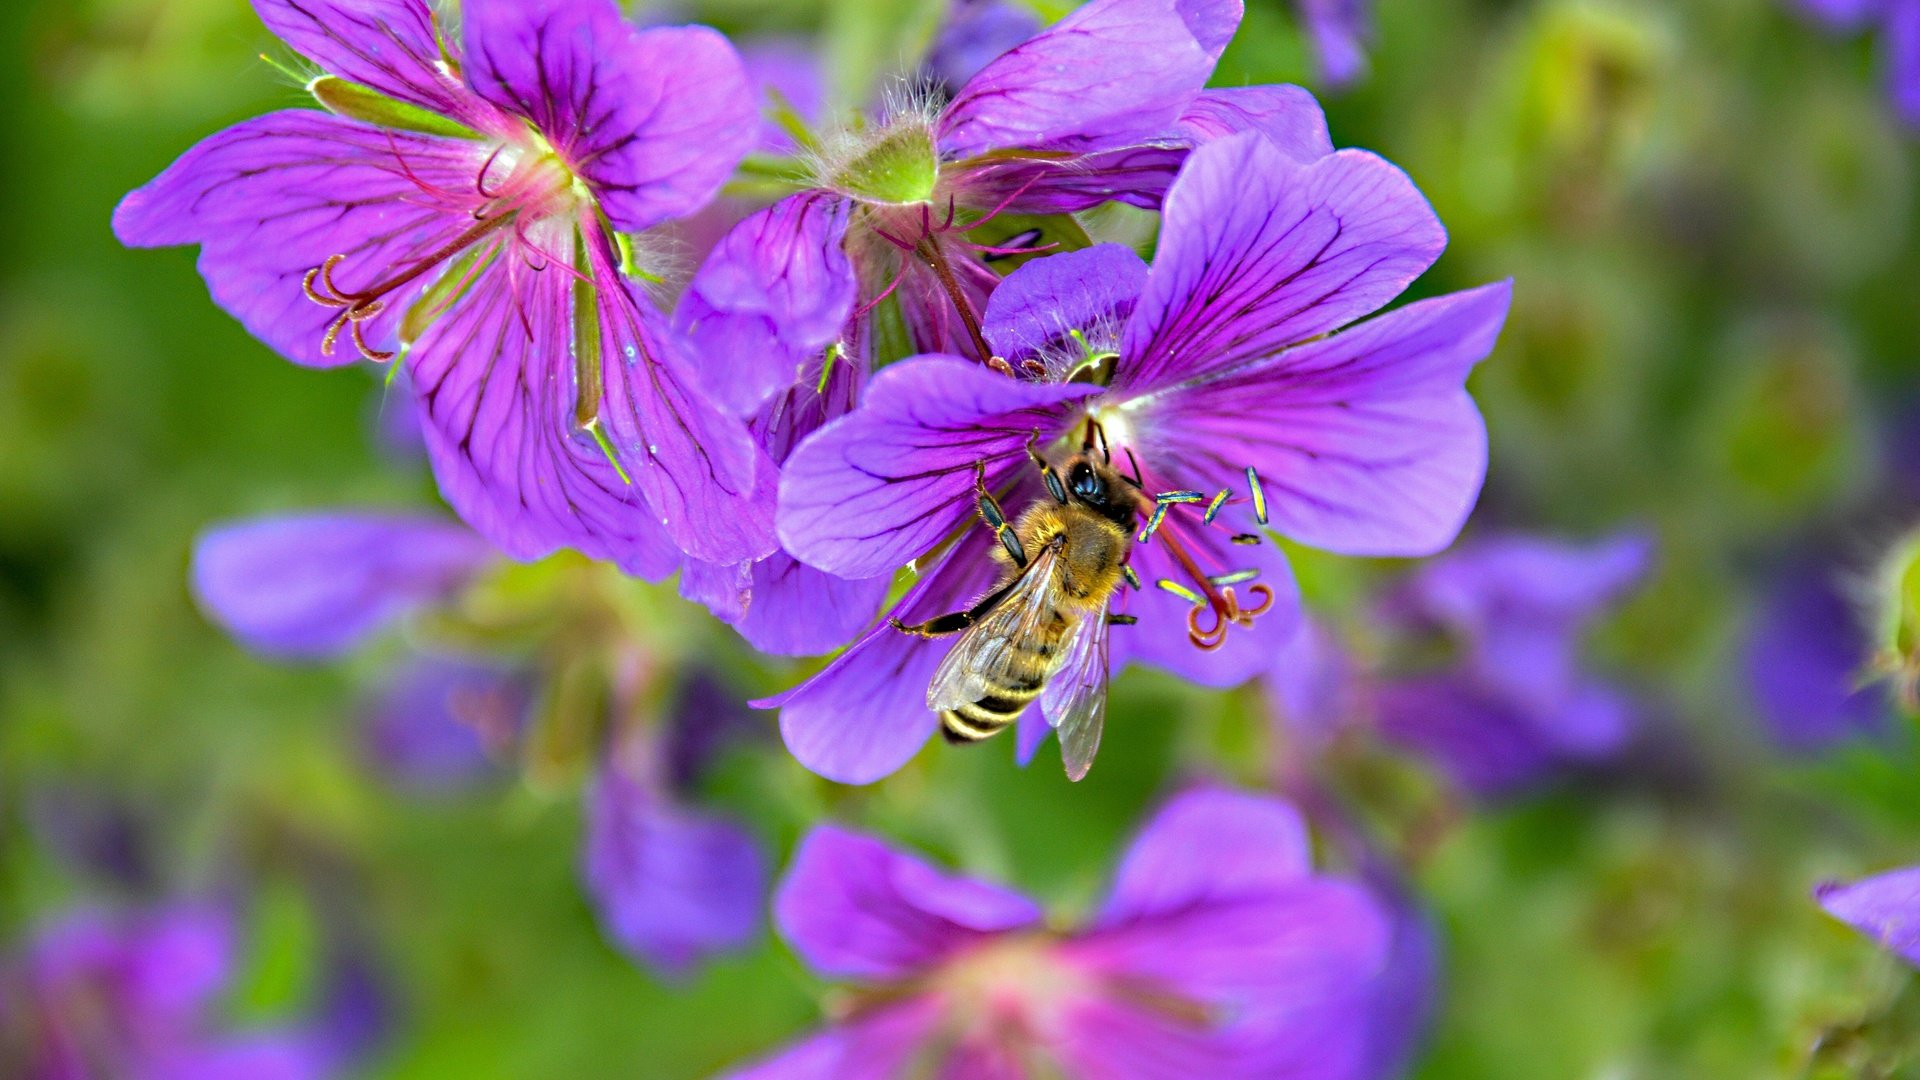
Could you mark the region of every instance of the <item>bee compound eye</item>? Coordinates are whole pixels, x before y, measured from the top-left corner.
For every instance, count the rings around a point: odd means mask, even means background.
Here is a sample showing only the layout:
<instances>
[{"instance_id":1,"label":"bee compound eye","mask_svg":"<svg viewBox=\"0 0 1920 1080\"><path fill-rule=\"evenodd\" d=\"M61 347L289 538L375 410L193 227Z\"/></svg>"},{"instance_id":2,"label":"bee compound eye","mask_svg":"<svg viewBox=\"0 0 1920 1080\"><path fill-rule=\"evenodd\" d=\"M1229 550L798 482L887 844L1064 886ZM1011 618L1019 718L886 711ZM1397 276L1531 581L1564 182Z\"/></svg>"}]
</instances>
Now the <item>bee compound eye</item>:
<instances>
[{"instance_id":1,"label":"bee compound eye","mask_svg":"<svg viewBox=\"0 0 1920 1080\"><path fill-rule=\"evenodd\" d=\"M1105 495L1105 486L1099 476L1091 466L1083 462L1073 466L1069 473L1069 485L1074 495L1088 502L1103 502Z\"/></svg>"}]
</instances>

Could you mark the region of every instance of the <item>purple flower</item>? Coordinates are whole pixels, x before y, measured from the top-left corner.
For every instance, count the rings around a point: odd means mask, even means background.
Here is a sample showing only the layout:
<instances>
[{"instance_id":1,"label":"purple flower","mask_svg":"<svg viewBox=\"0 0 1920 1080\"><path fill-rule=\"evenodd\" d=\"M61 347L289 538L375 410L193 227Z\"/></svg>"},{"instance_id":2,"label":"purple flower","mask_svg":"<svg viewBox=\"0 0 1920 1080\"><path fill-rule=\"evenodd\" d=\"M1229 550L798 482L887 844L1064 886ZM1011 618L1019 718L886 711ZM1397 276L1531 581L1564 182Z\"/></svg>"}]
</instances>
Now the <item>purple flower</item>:
<instances>
[{"instance_id":1,"label":"purple flower","mask_svg":"<svg viewBox=\"0 0 1920 1080\"><path fill-rule=\"evenodd\" d=\"M1370 0L1294 0L1316 54L1321 79L1331 87L1346 87L1365 74L1367 61L1364 46L1371 33Z\"/></svg>"},{"instance_id":2,"label":"purple flower","mask_svg":"<svg viewBox=\"0 0 1920 1080\"><path fill-rule=\"evenodd\" d=\"M236 1032L218 1030L216 1003L233 979L235 930L230 916L214 907L184 905L119 915L90 910L72 914L45 928L0 967L0 1046L18 1047L25 1076L41 1080L312 1080L339 1073L351 1049L329 1038L323 1025L291 1026Z\"/></svg>"},{"instance_id":3,"label":"purple flower","mask_svg":"<svg viewBox=\"0 0 1920 1080\"><path fill-rule=\"evenodd\" d=\"M200 244L200 267L216 300L280 353L309 366L404 356L425 420L428 449L443 493L469 523L513 556L529 559L568 545L655 580L672 572L682 551L715 561L757 557L772 548L766 518L749 503L756 455L743 425L714 407L683 347L632 279L620 237L693 212L711 198L760 135L760 121L737 56L718 34L700 27L640 30L624 21L614 0L467 0L459 42L440 34L423 0L255 0L266 25L327 73L309 87L330 112L287 110L242 123L204 141L118 207L114 229L128 245Z\"/></svg>"},{"instance_id":4,"label":"purple flower","mask_svg":"<svg viewBox=\"0 0 1920 1080\"><path fill-rule=\"evenodd\" d=\"M1257 129L1303 160L1331 152L1324 116L1305 90L1281 86L1204 91L1215 63L1240 23L1240 0L1094 0L981 66L941 105L897 101L862 130L826 141L816 155L816 188L739 227L754 238L716 252L711 275L754 286L713 293L701 306L681 312L681 324L726 373L716 381L732 406L750 405L796 383L795 337L767 329L765 294L799 289L809 298L806 337L821 337L813 320L838 315L820 346L839 341L847 360L868 361L875 344L866 316L885 298L896 298L914 344L923 350L988 354L979 312L1000 278L979 256L988 253L965 235L1001 215L1057 215L1117 200L1154 208L1193 144L1232 131ZM955 35L974 19L995 20L990 40L1000 41L1004 22L984 4L967 6ZM736 345L763 339L768 347L731 350L712 347L717 338ZM968 42L957 52L970 56L979 44Z\"/></svg>"},{"instance_id":5,"label":"purple flower","mask_svg":"<svg viewBox=\"0 0 1920 1080\"><path fill-rule=\"evenodd\" d=\"M1259 538L1267 525L1304 544L1355 555L1428 555L1451 542L1477 497L1485 467L1485 429L1463 380L1493 346L1509 305L1507 283L1416 303L1335 334L1342 326L1383 306L1431 264L1445 244L1440 223L1404 174L1375 155L1350 150L1302 162L1256 134L1237 135L1197 148L1167 196L1157 258L1150 270L1130 251L1111 245L1041 259L1013 273L994 297L985 331L1018 378L955 356L923 355L885 369L869 384L859 410L824 426L794 452L782 473L778 522L783 547L813 567L854 579L916 563L920 580L889 614L910 625L973 604L994 585L993 535L974 525L977 471L1011 517L1045 494L1028 448L1057 462L1083 446L1101 446L1149 492L1196 492L1193 505L1140 505L1147 523L1127 558L1145 589L1122 589L1111 609L1139 621L1107 634L1110 671L1137 659L1211 686L1233 685L1263 670L1295 624L1298 602L1284 556ZM841 782L869 782L900 766L938 725L926 689L953 638L921 638L880 623L810 681L775 700L788 746L807 767ZM1089 649L1080 668L1054 679L1096 678L1098 649Z\"/></svg>"},{"instance_id":6,"label":"purple flower","mask_svg":"<svg viewBox=\"0 0 1920 1080\"><path fill-rule=\"evenodd\" d=\"M417 655L391 673L363 709L362 741L368 761L392 782L418 793L433 794L464 789L496 773L499 760L519 741L531 703L531 689L524 674L502 663L449 656Z\"/></svg>"},{"instance_id":7,"label":"purple flower","mask_svg":"<svg viewBox=\"0 0 1920 1080\"><path fill-rule=\"evenodd\" d=\"M995 884L949 874L866 836L823 825L803 840L775 898L775 922L792 948L822 976L855 982L845 1010L831 1027L731 1076L738 1080L881 1078L914 1075L1008 1080L1059 1075L1114 1077L1365 1077L1371 989L1387 961L1391 932L1388 912L1364 886L1314 874L1306 828L1290 806L1272 798L1203 790L1178 797L1153 818L1133 843L1099 912L1074 931L1052 931L1034 901Z\"/></svg>"},{"instance_id":8,"label":"purple flower","mask_svg":"<svg viewBox=\"0 0 1920 1080\"><path fill-rule=\"evenodd\" d=\"M924 59L923 70L930 81L950 97L993 60L1037 34L1042 26L1031 10L1006 0L950 0L946 20Z\"/></svg>"},{"instance_id":9,"label":"purple flower","mask_svg":"<svg viewBox=\"0 0 1920 1080\"><path fill-rule=\"evenodd\" d=\"M1890 93L1900 118L1910 125L1920 126L1920 0L1795 0L1801 9L1836 31L1855 32L1876 23L1885 34Z\"/></svg>"},{"instance_id":10,"label":"purple flower","mask_svg":"<svg viewBox=\"0 0 1920 1080\"><path fill-rule=\"evenodd\" d=\"M1842 593L1834 570L1815 564L1796 564L1785 569L1772 583L1755 617L1745 649L1745 671L1754 704L1775 744L1794 753L1818 753L1853 737L1874 732L1886 719L1885 699L1880 689L1865 685L1871 652L1857 614Z\"/></svg>"},{"instance_id":11,"label":"purple flower","mask_svg":"<svg viewBox=\"0 0 1920 1080\"><path fill-rule=\"evenodd\" d=\"M1920 967L1920 866L1892 871L1851 884L1829 882L1816 887L1815 898L1828 913L1858 930L1910 964Z\"/></svg>"},{"instance_id":12,"label":"purple flower","mask_svg":"<svg viewBox=\"0 0 1920 1080\"><path fill-rule=\"evenodd\" d=\"M658 970L679 975L718 953L743 949L758 936L768 871L751 834L738 825L673 801L662 786L636 782L612 764L603 768L586 797L587 823L582 855L582 876L607 933L625 950Z\"/></svg>"},{"instance_id":13,"label":"purple flower","mask_svg":"<svg viewBox=\"0 0 1920 1080\"><path fill-rule=\"evenodd\" d=\"M192 590L203 612L250 649L278 658L326 658L345 653L400 619L458 593L499 556L485 542L464 527L430 516L398 513L354 512L265 517L218 526L203 533L195 545L191 573Z\"/></svg>"},{"instance_id":14,"label":"purple flower","mask_svg":"<svg viewBox=\"0 0 1920 1080\"><path fill-rule=\"evenodd\" d=\"M645 704L665 674L623 634L606 641L576 632L561 650L544 638L531 646L532 657L423 655L394 670L364 711L366 751L382 771L415 791L439 792L479 779L522 736L535 700L552 742L594 754L596 779L586 794L587 833L583 845L583 879L609 934L636 958L676 975L718 952L744 947L756 933L767 877L749 833L690 807L679 792L692 768L674 758L676 737L722 723L711 695L687 694L678 716L653 717ZM288 638L339 652L362 643L401 614L432 608L447 615L501 559L463 527L431 517L340 513L227 526L202 543L195 579L218 578L219 589L199 589L211 614L249 644L277 654ZM620 622L609 611L560 608L528 615L531 625L604 626ZM610 727L620 732L617 747L601 753L591 733ZM591 594L598 583L590 579L563 595ZM204 572L208 550L217 551L218 575ZM440 548L468 558L423 558ZM559 762L555 772L564 774L579 762ZM279 567L280 574L232 570Z\"/></svg>"},{"instance_id":15,"label":"purple flower","mask_svg":"<svg viewBox=\"0 0 1920 1080\"><path fill-rule=\"evenodd\" d=\"M1503 794L1529 784L1559 766L1602 760L1620 750L1632 732L1632 704L1620 690L1589 675L1579 659L1584 627L1645 575L1651 556L1651 540L1638 534L1623 534L1588 546L1515 534L1482 539L1418 571L1392 599L1389 610L1409 631L1436 630L1458 643L1463 654L1454 669L1384 680L1371 695L1383 735L1433 758L1463 786L1482 795Z\"/></svg>"}]
</instances>

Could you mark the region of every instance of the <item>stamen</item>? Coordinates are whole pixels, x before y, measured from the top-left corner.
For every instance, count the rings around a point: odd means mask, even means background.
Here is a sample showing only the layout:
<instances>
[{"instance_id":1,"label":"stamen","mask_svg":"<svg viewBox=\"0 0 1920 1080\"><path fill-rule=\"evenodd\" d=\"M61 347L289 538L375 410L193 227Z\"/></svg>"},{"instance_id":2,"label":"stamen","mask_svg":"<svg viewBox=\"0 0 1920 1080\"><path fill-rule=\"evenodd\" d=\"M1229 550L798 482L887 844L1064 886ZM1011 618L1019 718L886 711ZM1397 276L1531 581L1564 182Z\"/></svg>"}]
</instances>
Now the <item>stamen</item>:
<instances>
[{"instance_id":1,"label":"stamen","mask_svg":"<svg viewBox=\"0 0 1920 1080\"><path fill-rule=\"evenodd\" d=\"M1156 581L1158 587L1198 607L1207 604L1203 597L1175 581L1163 578Z\"/></svg>"},{"instance_id":2,"label":"stamen","mask_svg":"<svg viewBox=\"0 0 1920 1080\"><path fill-rule=\"evenodd\" d=\"M1256 521L1263 526L1268 525L1268 518L1267 505L1264 492L1255 469L1249 465L1246 470L1246 476L1253 503Z\"/></svg>"},{"instance_id":3,"label":"stamen","mask_svg":"<svg viewBox=\"0 0 1920 1080\"><path fill-rule=\"evenodd\" d=\"M1222 489L1214 498L1203 515L1203 524L1211 525L1230 496L1230 489Z\"/></svg>"},{"instance_id":4,"label":"stamen","mask_svg":"<svg viewBox=\"0 0 1920 1080\"><path fill-rule=\"evenodd\" d=\"M1136 541L1140 543L1147 543L1164 521L1168 508L1167 504L1161 503L1156 503L1147 523L1137 536Z\"/></svg>"},{"instance_id":5,"label":"stamen","mask_svg":"<svg viewBox=\"0 0 1920 1080\"><path fill-rule=\"evenodd\" d=\"M361 355L376 362L390 361L397 353L372 348L366 341L360 324L382 313L386 307L385 297L408 285L494 231L517 220L517 211L508 211L495 217L479 220L440 248L420 258L405 268L362 290L346 290L336 281L335 271L348 257L343 253L335 253L302 276L302 291L310 301L323 307L341 310L324 331L320 347L323 356L332 356L342 329L351 326L351 338Z\"/></svg>"}]
</instances>

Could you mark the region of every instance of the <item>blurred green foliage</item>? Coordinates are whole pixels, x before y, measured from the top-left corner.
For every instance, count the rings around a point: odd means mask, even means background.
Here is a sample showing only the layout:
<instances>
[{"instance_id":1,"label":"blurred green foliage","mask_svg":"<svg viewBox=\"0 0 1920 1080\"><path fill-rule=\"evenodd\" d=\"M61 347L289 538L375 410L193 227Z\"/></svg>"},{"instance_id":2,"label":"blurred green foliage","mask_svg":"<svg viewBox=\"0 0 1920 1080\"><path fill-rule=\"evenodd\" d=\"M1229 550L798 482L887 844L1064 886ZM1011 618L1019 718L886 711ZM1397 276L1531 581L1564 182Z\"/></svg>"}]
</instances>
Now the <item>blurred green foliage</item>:
<instances>
[{"instance_id":1,"label":"blurred green foliage","mask_svg":"<svg viewBox=\"0 0 1920 1080\"><path fill-rule=\"evenodd\" d=\"M1645 523L1661 535L1660 577L1598 640L1647 700L1658 735L1646 756L1610 779L1497 810L1465 810L1405 763L1347 762L1338 776L1385 827L1437 819L1412 871L1447 932L1445 1007L1423 1079L1897 1076L1920 1066L1920 994L1910 973L1819 913L1807 895L1814 881L1920 861L1920 751L1904 737L1805 763L1768 749L1736 672L1740 630L1768 562L1814 535L1856 545L1866 574L1902 521L1886 496L1881 429L1915 404L1920 378L1920 244L1914 243L1916 140L1888 115L1869 43L1827 39L1776 0L1379 0L1371 81L1326 101L1336 143L1376 149L1411 172L1452 230L1450 252L1414 291L1423 296L1512 275L1517 303L1502 345L1474 382L1494 440L1486 519L1574 535ZM358 761L353 703L385 656L331 669L277 666L250 658L200 619L183 588L190 541L209 522L261 512L347 504L432 505L423 469L383 455L370 436L382 389L361 371L306 372L275 358L208 302L190 251L124 252L109 234L112 205L200 136L299 96L257 53L278 53L241 0L18 0L0 7L6 259L0 261L0 940L102 886L28 828L33 800L46 791L109 792L132 807L156 848L160 893L246 881L256 896L242 1016L297 1009L314 984L323 925L346 918L372 937L396 991L397 1038L373 1070L380 1077L698 1076L813 1024L817 982L776 942L678 984L650 978L601 939L575 881L580 816L568 787L515 782L471 797L427 803L386 790ZM867 825L1033 891L1069 914L1093 903L1119 841L1153 798L1193 775L1265 783L1279 756L1255 692L1204 695L1151 675L1121 682L1101 767L1074 787L1048 762L1016 771L1002 747L964 755L933 747L898 777L859 791L816 780L778 752L772 732L723 763L711 791L755 821L771 853L826 814ZM843 103L919 49L940 16L932 0L716 0L684 7L735 35L814 34ZM1310 59L1288 4L1251 0L1244 25L1217 83L1310 82ZM1309 556L1301 572L1316 606L1345 611L1389 568ZM733 655L742 697L785 684L791 672ZM657 631L702 618L661 589Z\"/></svg>"}]
</instances>

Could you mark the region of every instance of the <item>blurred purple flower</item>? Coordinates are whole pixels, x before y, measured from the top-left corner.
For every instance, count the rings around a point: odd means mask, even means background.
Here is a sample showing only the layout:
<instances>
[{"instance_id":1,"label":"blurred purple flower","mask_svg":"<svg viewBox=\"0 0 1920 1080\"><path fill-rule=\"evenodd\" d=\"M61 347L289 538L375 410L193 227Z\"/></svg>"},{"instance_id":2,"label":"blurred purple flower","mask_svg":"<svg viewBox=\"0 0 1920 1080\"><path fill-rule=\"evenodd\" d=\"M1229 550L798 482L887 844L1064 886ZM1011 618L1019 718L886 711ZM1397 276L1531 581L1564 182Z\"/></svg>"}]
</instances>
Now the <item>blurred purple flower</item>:
<instances>
[{"instance_id":1,"label":"blurred purple flower","mask_svg":"<svg viewBox=\"0 0 1920 1080\"><path fill-rule=\"evenodd\" d=\"M1789 566L1774 580L1755 617L1745 649L1745 669L1754 704L1773 741L1785 750L1800 753L1816 753L1882 727L1887 713L1883 692L1864 680L1871 651L1857 615L1842 592L1835 570L1815 564L1802 563Z\"/></svg>"},{"instance_id":2,"label":"blurred purple flower","mask_svg":"<svg viewBox=\"0 0 1920 1080\"><path fill-rule=\"evenodd\" d=\"M1431 757L1463 786L1484 797L1510 793L1565 765L1603 760L1621 750L1632 732L1633 705L1622 691L1589 675L1579 659L1583 629L1647 574L1653 544L1647 536L1629 533L1585 545L1516 534L1480 539L1418 571L1389 601L1389 614L1409 631L1435 630L1455 640L1463 653L1451 670L1385 680L1372 691L1380 729L1386 737Z\"/></svg>"},{"instance_id":3,"label":"blurred purple flower","mask_svg":"<svg viewBox=\"0 0 1920 1080\"><path fill-rule=\"evenodd\" d=\"M457 791L498 772L498 763L519 738L527 719L532 690L523 674L502 663L448 656L417 655L387 675L384 683L362 709L362 738L366 756L375 769L395 784L424 794Z\"/></svg>"},{"instance_id":4,"label":"blurred purple flower","mask_svg":"<svg viewBox=\"0 0 1920 1080\"><path fill-rule=\"evenodd\" d=\"M1910 964L1920 968L1920 866L1893 870L1852 884L1829 882L1816 887L1815 898L1829 914L1855 928Z\"/></svg>"},{"instance_id":5,"label":"blurred purple flower","mask_svg":"<svg viewBox=\"0 0 1920 1080\"><path fill-rule=\"evenodd\" d=\"M1371 33L1371 0L1294 0L1316 55L1321 80L1330 87L1338 88L1348 86L1365 74L1367 63L1364 45Z\"/></svg>"},{"instance_id":6,"label":"blurred purple flower","mask_svg":"<svg viewBox=\"0 0 1920 1080\"><path fill-rule=\"evenodd\" d=\"M442 601L464 588L499 555L475 534L460 525L429 515L363 511L270 516L217 526L204 532L196 542L191 571L192 592L204 613L250 649L279 659L312 659L338 656L413 612Z\"/></svg>"},{"instance_id":7,"label":"blurred purple flower","mask_svg":"<svg viewBox=\"0 0 1920 1080\"><path fill-rule=\"evenodd\" d=\"M748 501L756 456L743 425L714 406L682 346L631 278L616 230L632 233L693 212L709 200L760 136L760 119L738 58L720 35L701 27L640 30L624 21L614 0L467 0L460 41L441 35L424 0L255 0L267 27L326 72L309 87L330 112L287 110L245 122L203 141L117 208L113 226L129 246L201 245L200 266L216 301L289 359L315 366L403 356L424 414L428 450L443 493L469 523L516 558L533 558L569 545L654 580L673 572L682 551L715 561L759 557L773 546L767 519Z\"/></svg>"},{"instance_id":8,"label":"blurred purple flower","mask_svg":"<svg viewBox=\"0 0 1920 1080\"><path fill-rule=\"evenodd\" d=\"M767 868L752 835L740 826L673 801L663 786L636 782L611 763L602 768L586 798L587 819L581 873L605 930L621 947L648 964L669 974L681 974L717 953L743 949L757 938L767 886Z\"/></svg>"},{"instance_id":9,"label":"blurred purple flower","mask_svg":"<svg viewBox=\"0 0 1920 1080\"><path fill-rule=\"evenodd\" d=\"M778 523L783 546L806 564L850 578L870 577L922 559L920 580L889 614L909 624L967 606L988 592L998 571L988 531L972 528L976 469L1013 517L1043 493L1028 447L1057 458L1102 433L1117 463L1139 471L1144 490L1239 493L1204 519L1205 504L1171 507L1128 556L1139 578L1165 586L1120 593L1113 608L1140 621L1110 635L1110 669L1138 659L1209 686L1231 686L1264 670L1297 621L1297 595L1284 555L1257 539L1267 524L1303 544L1354 555L1426 555L1449 544L1475 502L1485 469L1485 429L1463 380L1495 343L1509 303L1505 282L1414 304L1333 334L1391 300L1432 263L1445 244L1439 221L1405 175L1375 155L1350 150L1300 162L1258 135L1242 134L1197 148L1167 197L1156 262L1150 270L1131 252L1112 244L1046 258L1018 269L995 295L985 332L1020 379L954 356L924 355L890 367L872 380L858 411L825 425L795 451L782 472ZM899 768L938 726L925 689L953 639L907 635L881 622L808 682L775 699L788 746L808 768L842 782L868 782ZM1254 507L1248 472L1272 495Z\"/></svg>"},{"instance_id":10,"label":"blurred purple flower","mask_svg":"<svg viewBox=\"0 0 1920 1080\"><path fill-rule=\"evenodd\" d=\"M782 935L810 966L827 977L857 981L849 1007L833 1026L730 1076L737 1080L844 1080L919 1075L1009 1080L1047 1076L1263 1078L1287 1076L1366 1079L1371 991L1388 960L1391 916L1368 889L1313 873L1305 825L1290 806L1273 798L1201 790L1176 798L1148 823L1126 854L1104 906L1087 924L1068 932L1049 931L1035 902L999 886L949 874L863 835L823 825L803 840L776 896L775 916Z\"/></svg>"},{"instance_id":11,"label":"blurred purple flower","mask_svg":"<svg viewBox=\"0 0 1920 1080\"><path fill-rule=\"evenodd\" d=\"M923 62L925 76L948 97L952 96L990 62L1036 35L1043 27L1030 9L1008 0L949 0L946 18Z\"/></svg>"},{"instance_id":12,"label":"blurred purple flower","mask_svg":"<svg viewBox=\"0 0 1920 1080\"><path fill-rule=\"evenodd\" d=\"M722 722L714 694L686 693L677 716L662 719L627 712L642 695L632 687L604 708L617 713L623 744L604 754L587 798L582 877L610 934L634 956L668 973L681 973L716 952L745 946L756 932L767 876L748 833L685 806L679 793L706 752L682 747ZM225 526L200 547L215 552L213 573L196 560L196 578L217 577L220 588L200 590L212 615L250 645L278 655L285 640L322 641L332 653L352 648L404 613L454 602L499 556L462 526L428 516L369 515L349 512ZM563 677L542 666L483 658L419 655L394 670L363 710L365 751L380 771L408 789L447 792L484 777L494 759L519 739L535 699L554 692L542 683ZM584 730L598 730L606 717L572 718ZM437 547L475 558L423 558Z\"/></svg>"},{"instance_id":13,"label":"blurred purple flower","mask_svg":"<svg viewBox=\"0 0 1920 1080\"><path fill-rule=\"evenodd\" d=\"M357 1048L340 1042L323 1022L248 1031L219 1030L217 1001L233 977L235 930L230 915L215 907L182 905L126 914L86 911L72 914L40 931L0 968L0 1051L17 1046L22 1077L32 1080L311 1080L339 1073Z\"/></svg>"},{"instance_id":14,"label":"blurred purple flower","mask_svg":"<svg viewBox=\"0 0 1920 1080\"><path fill-rule=\"evenodd\" d=\"M1920 0L1795 0L1801 9L1833 30L1840 32L1856 32L1875 24L1885 34L1889 90L1898 115L1909 125L1920 126Z\"/></svg>"}]
</instances>

